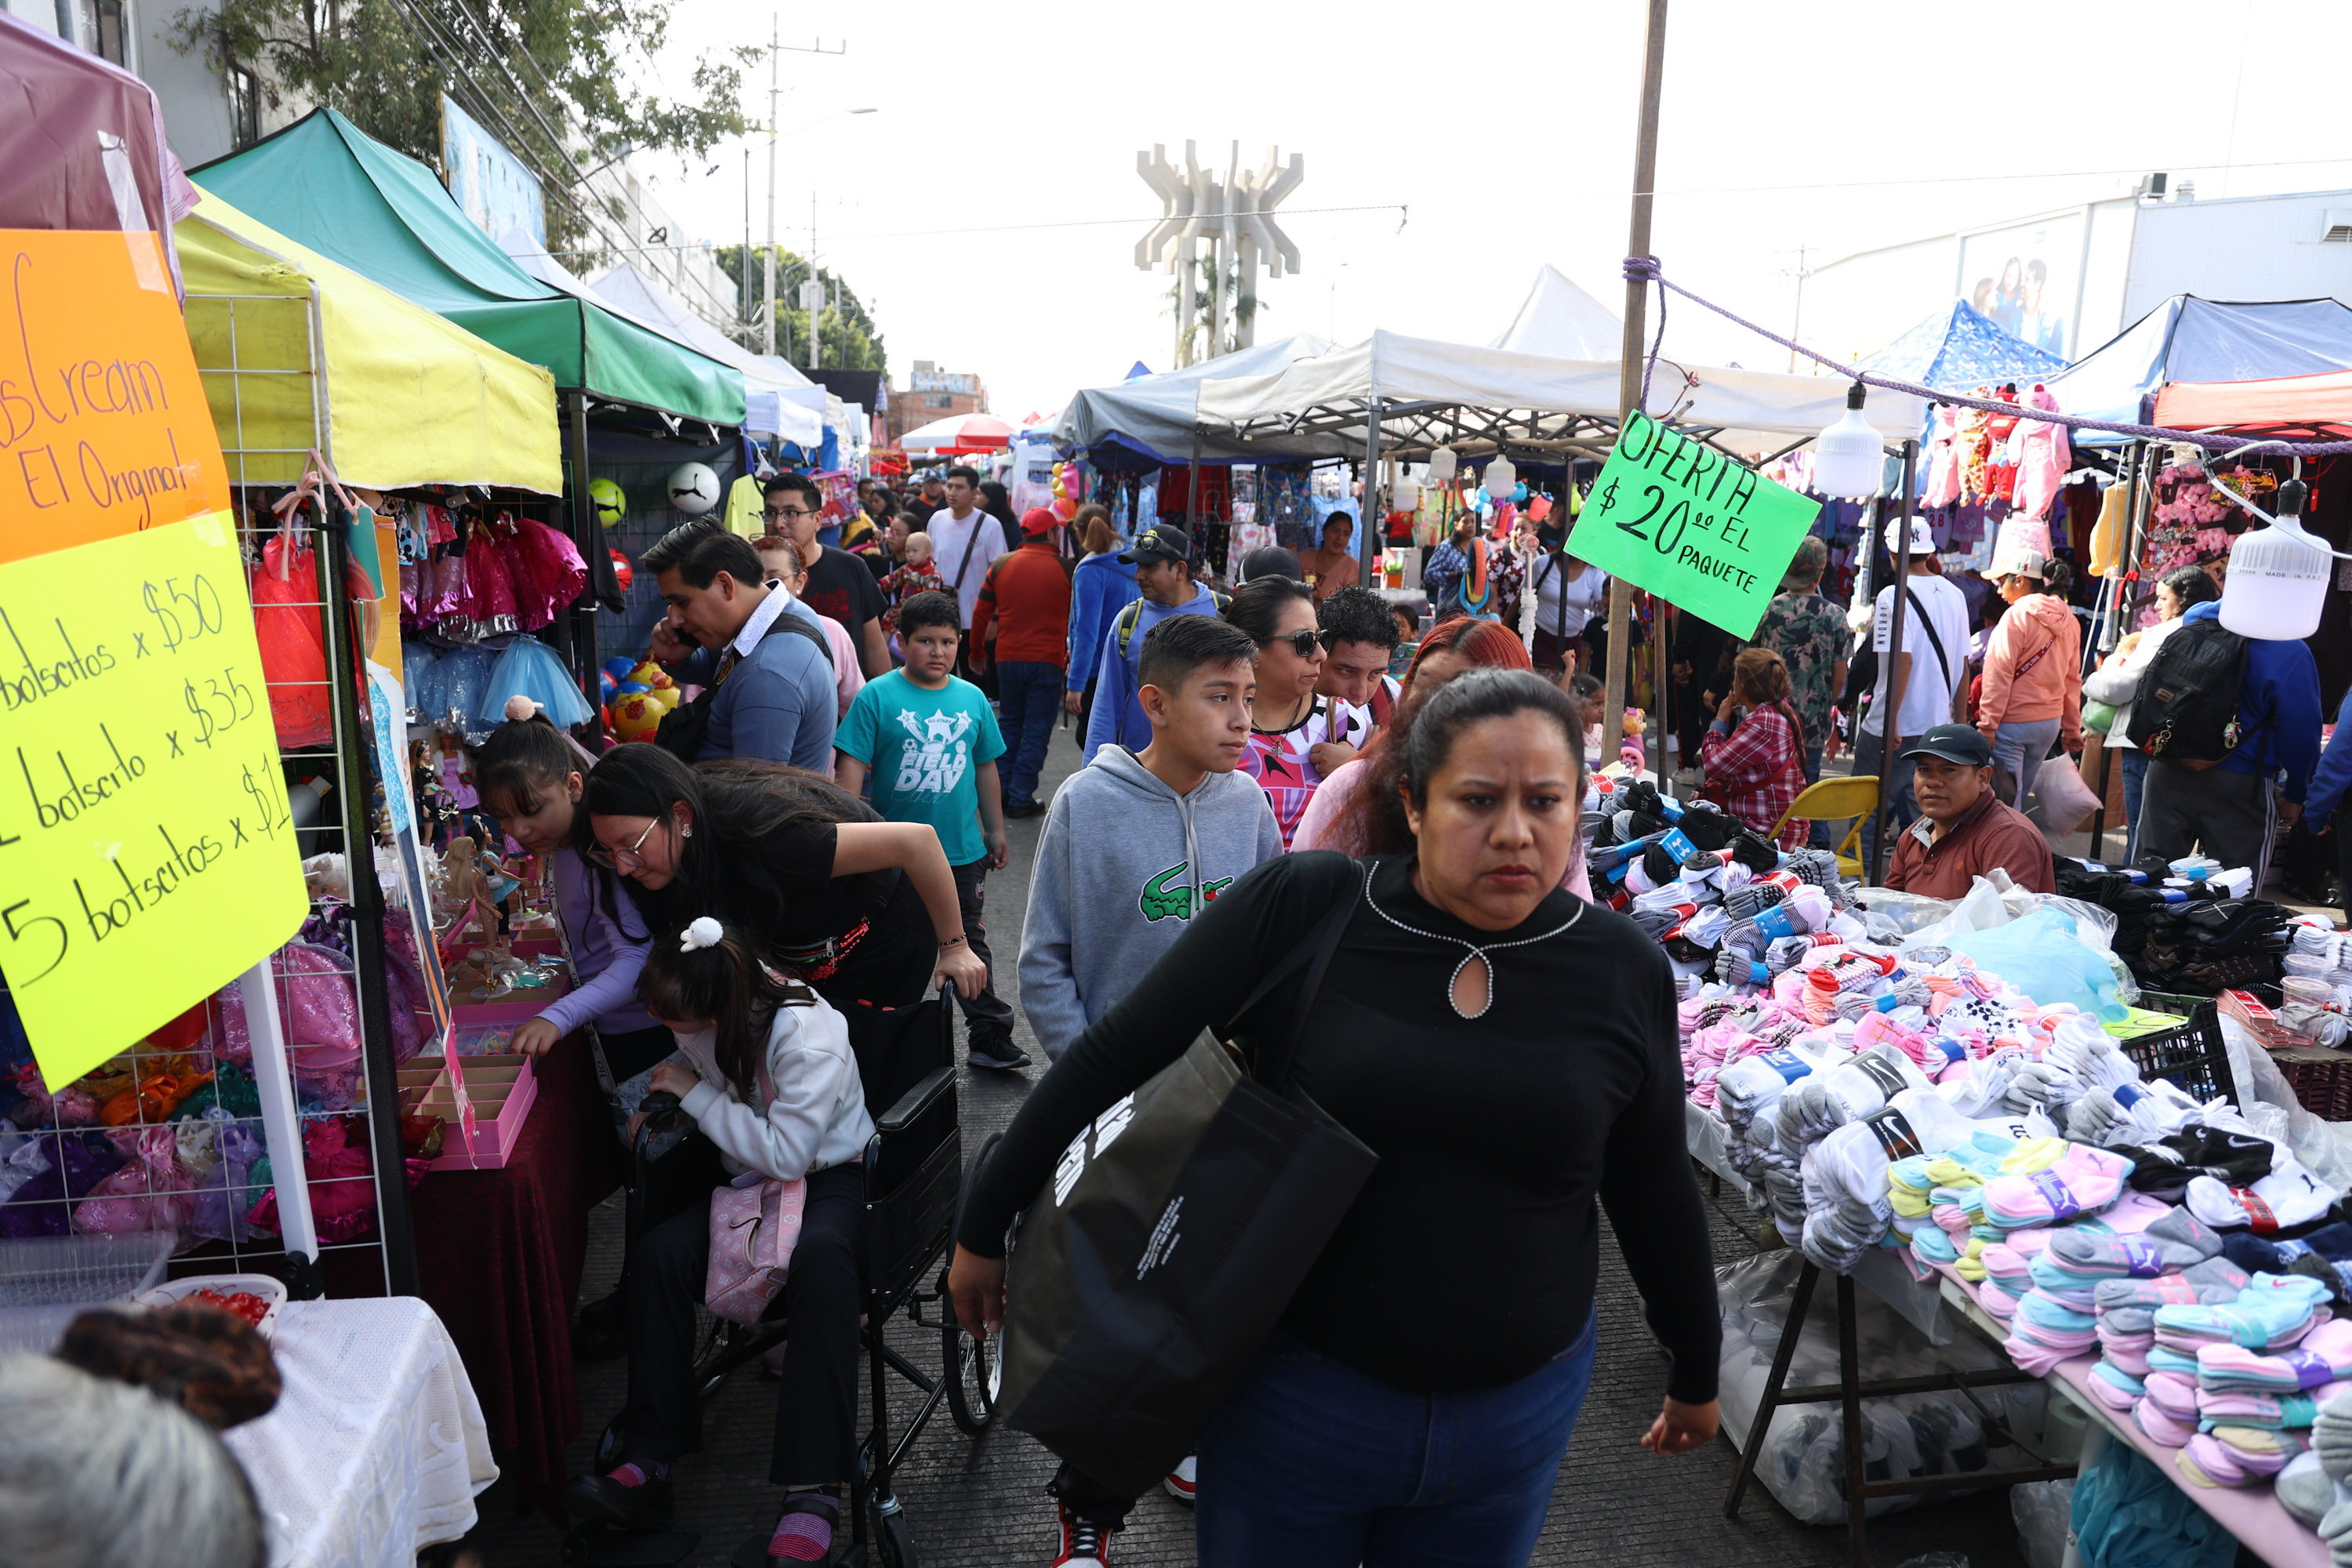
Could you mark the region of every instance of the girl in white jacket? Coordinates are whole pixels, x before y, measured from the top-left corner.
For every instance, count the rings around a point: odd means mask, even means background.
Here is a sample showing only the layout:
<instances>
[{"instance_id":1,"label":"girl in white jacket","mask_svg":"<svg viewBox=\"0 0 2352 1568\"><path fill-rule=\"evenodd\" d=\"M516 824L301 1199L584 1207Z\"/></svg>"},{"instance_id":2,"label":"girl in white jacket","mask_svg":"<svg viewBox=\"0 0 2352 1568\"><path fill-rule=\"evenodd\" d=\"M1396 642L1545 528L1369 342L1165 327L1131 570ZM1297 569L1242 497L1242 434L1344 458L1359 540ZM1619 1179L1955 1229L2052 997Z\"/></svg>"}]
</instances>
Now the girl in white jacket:
<instances>
[{"instance_id":1,"label":"girl in white jacket","mask_svg":"<svg viewBox=\"0 0 2352 1568\"><path fill-rule=\"evenodd\" d=\"M770 1476L787 1491L768 1554L774 1563L824 1563L838 1522L841 1490L855 1472L859 1288L856 1240L864 1197L858 1163L874 1131L843 1017L813 990L770 969L743 935L706 916L656 944L638 984L647 1012L676 1033L681 1055L653 1068L651 1089L676 1094L739 1185L766 1179L806 1181L802 1225L778 1306L788 1325ZM606 1475L575 1477L565 1490L574 1515L641 1529L667 1529L673 1516L669 1466L700 1446L699 1408L690 1370L709 1261L709 1188L696 1201L646 1226L633 1246L628 1275L629 1403L623 1463Z\"/></svg>"}]
</instances>

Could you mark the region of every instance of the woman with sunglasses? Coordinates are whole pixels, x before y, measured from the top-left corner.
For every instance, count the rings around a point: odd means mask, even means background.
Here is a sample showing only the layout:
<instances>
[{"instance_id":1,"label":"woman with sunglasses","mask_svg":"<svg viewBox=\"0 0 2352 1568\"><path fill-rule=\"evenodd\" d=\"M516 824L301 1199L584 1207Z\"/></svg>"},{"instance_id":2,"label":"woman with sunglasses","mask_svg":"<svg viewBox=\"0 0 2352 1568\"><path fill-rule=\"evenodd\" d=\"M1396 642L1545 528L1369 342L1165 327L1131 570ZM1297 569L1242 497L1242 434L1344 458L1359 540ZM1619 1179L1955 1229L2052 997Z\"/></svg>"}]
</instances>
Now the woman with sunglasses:
<instances>
[{"instance_id":1,"label":"woman with sunglasses","mask_svg":"<svg viewBox=\"0 0 2352 1568\"><path fill-rule=\"evenodd\" d=\"M1315 747L1329 742L1350 747L1361 746L1372 727L1367 710L1316 694L1324 659L1315 600L1306 584L1289 576L1269 575L1244 583L1223 613L1223 618L1251 637L1259 648L1251 734L1240 766L1265 789L1282 832L1285 851L1323 775L1315 760Z\"/></svg>"},{"instance_id":2,"label":"woman with sunglasses","mask_svg":"<svg viewBox=\"0 0 2352 1568\"><path fill-rule=\"evenodd\" d=\"M589 773L582 800L593 843L588 858L631 879L655 930L674 930L704 914L759 936L771 961L791 965L851 1021L854 1038L863 1015L919 1003L937 981L951 981L961 996L976 996L987 972L964 936L952 871L929 825L884 822L865 804L814 773L737 758L691 769L656 746L625 745L607 752Z\"/></svg>"}]
</instances>

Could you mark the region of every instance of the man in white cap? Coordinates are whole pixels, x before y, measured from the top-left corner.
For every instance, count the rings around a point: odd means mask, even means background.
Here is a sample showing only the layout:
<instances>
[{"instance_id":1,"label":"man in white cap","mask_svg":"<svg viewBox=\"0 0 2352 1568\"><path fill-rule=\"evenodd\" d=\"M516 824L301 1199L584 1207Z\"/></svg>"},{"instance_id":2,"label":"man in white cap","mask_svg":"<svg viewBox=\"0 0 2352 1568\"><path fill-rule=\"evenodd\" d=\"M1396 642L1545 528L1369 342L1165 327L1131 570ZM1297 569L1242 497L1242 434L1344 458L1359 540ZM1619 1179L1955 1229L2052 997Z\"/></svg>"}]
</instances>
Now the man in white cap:
<instances>
[{"instance_id":1,"label":"man in white cap","mask_svg":"<svg viewBox=\"0 0 2352 1568\"><path fill-rule=\"evenodd\" d=\"M1897 832L1919 814L1911 787L1916 759L1901 757L1902 742L1953 721L1956 696L1966 678L1969 649L1969 612L1965 594L1944 576L1928 522L1923 517L1910 519L1910 572L1903 584L1906 603L1902 648L1893 650L1892 637L1895 584L1880 589L1872 612L1872 646L1878 655L1879 674L1871 702L1863 717L1853 766L1855 776L1874 775L1889 743L1898 755L1886 783L1894 809L1889 826ZM1861 847L1865 867L1875 865L1876 819L1864 819ZM1899 558L1904 523L1899 517L1887 524L1884 539L1890 560Z\"/></svg>"}]
</instances>

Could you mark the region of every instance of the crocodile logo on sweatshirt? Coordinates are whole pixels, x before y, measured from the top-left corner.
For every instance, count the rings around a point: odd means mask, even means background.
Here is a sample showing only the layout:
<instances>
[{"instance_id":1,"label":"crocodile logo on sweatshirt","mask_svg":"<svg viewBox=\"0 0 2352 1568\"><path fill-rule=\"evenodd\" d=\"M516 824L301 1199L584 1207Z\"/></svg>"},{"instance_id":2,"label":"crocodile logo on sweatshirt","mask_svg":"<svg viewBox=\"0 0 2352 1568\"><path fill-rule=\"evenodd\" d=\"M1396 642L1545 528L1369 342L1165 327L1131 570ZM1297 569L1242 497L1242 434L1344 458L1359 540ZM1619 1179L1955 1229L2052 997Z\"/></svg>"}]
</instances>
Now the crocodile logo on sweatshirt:
<instances>
[{"instance_id":1,"label":"crocodile logo on sweatshirt","mask_svg":"<svg viewBox=\"0 0 2352 1568\"><path fill-rule=\"evenodd\" d=\"M1192 889L1189 883L1171 886L1175 879L1187 876L1190 861L1181 860L1151 877L1143 886L1138 903L1146 921L1154 922L1170 917L1189 921L1192 910ZM1203 902L1212 901L1236 879L1229 878L1202 882Z\"/></svg>"}]
</instances>

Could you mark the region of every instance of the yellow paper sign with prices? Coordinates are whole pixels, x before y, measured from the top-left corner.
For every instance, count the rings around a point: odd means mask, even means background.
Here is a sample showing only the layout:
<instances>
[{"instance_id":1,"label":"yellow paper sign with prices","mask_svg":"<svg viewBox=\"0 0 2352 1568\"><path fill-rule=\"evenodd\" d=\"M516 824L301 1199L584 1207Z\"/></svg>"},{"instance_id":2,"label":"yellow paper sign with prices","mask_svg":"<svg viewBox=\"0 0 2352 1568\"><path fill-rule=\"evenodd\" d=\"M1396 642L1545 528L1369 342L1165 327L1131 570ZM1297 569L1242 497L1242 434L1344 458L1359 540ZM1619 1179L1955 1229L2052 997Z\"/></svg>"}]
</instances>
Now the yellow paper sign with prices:
<instances>
[{"instance_id":1,"label":"yellow paper sign with prices","mask_svg":"<svg viewBox=\"0 0 2352 1568\"><path fill-rule=\"evenodd\" d=\"M46 1083L54 1090L142 1038L272 952L298 931L309 910L242 562L227 514L216 513L0 565L0 963Z\"/></svg>"}]
</instances>

